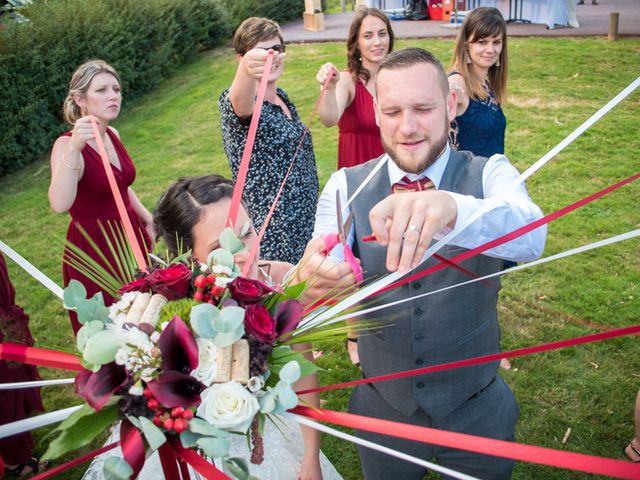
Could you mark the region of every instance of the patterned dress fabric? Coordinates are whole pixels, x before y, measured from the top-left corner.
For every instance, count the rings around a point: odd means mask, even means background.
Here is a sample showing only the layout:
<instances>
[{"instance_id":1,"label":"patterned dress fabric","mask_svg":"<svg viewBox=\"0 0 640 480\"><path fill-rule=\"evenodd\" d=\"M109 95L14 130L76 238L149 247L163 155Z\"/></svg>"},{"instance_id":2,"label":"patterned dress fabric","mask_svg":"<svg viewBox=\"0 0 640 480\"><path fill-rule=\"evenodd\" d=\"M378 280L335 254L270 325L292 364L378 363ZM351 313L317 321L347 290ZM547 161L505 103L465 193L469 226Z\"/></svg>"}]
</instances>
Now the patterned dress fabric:
<instances>
[{"instance_id":1,"label":"patterned dress fabric","mask_svg":"<svg viewBox=\"0 0 640 480\"><path fill-rule=\"evenodd\" d=\"M71 220L67 233L67 241L72 243L89 255L92 259L106 269L112 269L116 263L111 255L107 240L102 231L101 226L108 232L107 236L113 244L115 240L110 230L121 224L119 215L100 156L91 146L87 145L81 152L85 163L83 175L78 185L76 198L70 210ZM146 232L129 200L128 187L134 183L136 172L133 163L125 147L113 132L108 128L108 134L113 143L120 162L120 169L112 165L112 170L139 243L144 253L151 244ZM107 307L115 300L90 279L63 262L63 279L65 287L73 279L80 281L87 290L89 296L102 291ZM105 262L81 233L80 228L84 229L108 261ZM74 312L69 312L74 333L81 327ZM70 256L70 251L65 247L64 257ZM67 132L63 135L70 136L72 132Z\"/></svg>"},{"instance_id":2,"label":"patterned dress fabric","mask_svg":"<svg viewBox=\"0 0 640 480\"><path fill-rule=\"evenodd\" d=\"M355 86L355 95L353 101L345 110L338 123L339 130L338 149L338 169L357 165L378 157L384 152L380 136L379 128L376 123L373 98L362 82L358 81Z\"/></svg>"},{"instance_id":3,"label":"patterned dress fabric","mask_svg":"<svg viewBox=\"0 0 640 480\"><path fill-rule=\"evenodd\" d=\"M468 109L451 123L450 139L452 145L455 149L469 151L479 156L489 157L495 154L504 154L504 144L506 125L506 118L493 93L485 86L487 97L483 99L470 99Z\"/></svg>"},{"instance_id":4,"label":"patterned dress fabric","mask_svg":"<svg viewBox=\"0 0 640 480\"><path fill-rule=\"evenodd\" d=\"M257 231L261 228L277 192L292 161L305 129L294 105L283 90L278 87L277 94L287 106L291 114L290 120L278 105L265 101L263 105L243 194L243 200L253 224ZM265 260L279 260L294 264L299 261L312 234L319 187L315 159L310 132L308 132L296 157L296 161L289 176L260 246L260 257ZM227 88L220 96L218 103L221 114L221 125L223 146L235 181L237 177L249 127L249 120L243 121L234 113Z\"/></svg>"},{"instance_id":5,"label":"patterned dress fabric","mask_svg":"<svg viewBox=\"0 0 640 480\"><path fill-rule=\"evenodd\" d=\"M6 263L0 253L0 342L11 342L33 347L33 340L29 328L29 319L24 310L15 304L15 290L9 278ZM0 391L0 425L24 419L35 413L44 411L39 388L30 388L26 389L6 390ZM30 431L9 437L0 439L0 454L5 464L18 465L27 461L31 456L34 444ZM0 383L8 383L34 381L41 379L35 366L0 360Z\"/></svg>"}]
</instances>

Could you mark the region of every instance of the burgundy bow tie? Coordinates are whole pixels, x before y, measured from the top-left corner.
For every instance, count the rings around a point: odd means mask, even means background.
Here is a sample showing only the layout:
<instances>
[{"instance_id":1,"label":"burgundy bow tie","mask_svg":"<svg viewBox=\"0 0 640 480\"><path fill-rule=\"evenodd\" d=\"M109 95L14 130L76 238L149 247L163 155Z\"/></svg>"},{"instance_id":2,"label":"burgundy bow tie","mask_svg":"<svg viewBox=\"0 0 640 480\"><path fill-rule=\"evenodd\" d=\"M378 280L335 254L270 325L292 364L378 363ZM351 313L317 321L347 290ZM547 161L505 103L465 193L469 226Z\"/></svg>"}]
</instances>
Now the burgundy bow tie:
<instances>
[{"instance_id":1,"label":"burgundy bow tie","mask_svg":"<svg viewBox=\"0 0 640 480\"><path fill-rule=\"evenodd\" d=\"M410 181L408 177L404 176L399 182L392 185L392 193L399 193L421 191L432 189L436 189L434 183L427 177L422 177L414 181Z\"/></svg>"}]
</instances>

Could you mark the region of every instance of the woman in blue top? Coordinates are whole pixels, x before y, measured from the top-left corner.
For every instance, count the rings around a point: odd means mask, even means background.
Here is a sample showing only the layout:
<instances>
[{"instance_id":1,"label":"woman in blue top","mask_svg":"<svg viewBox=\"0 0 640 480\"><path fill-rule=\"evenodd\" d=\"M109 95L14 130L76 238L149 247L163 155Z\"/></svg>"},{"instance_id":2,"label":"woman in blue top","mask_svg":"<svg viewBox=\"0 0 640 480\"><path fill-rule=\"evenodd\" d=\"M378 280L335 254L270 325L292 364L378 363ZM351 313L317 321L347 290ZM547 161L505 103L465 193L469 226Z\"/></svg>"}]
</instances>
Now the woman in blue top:
<instances>
[{"instance_id":1,"label":"woman in blue top","mask_svg":"<svg viewBox=\"0 0 640 480\"><path fill-rule=\"evenodd\" d=\"M464 22L458 34L453 57L449 70L449 81L451 89L457 92L458 98L456 117L451 124L450 137L452 146L459 150L468 150L477 155L488 157L497 153L504 154L504 140L506 121L501 105L506 99L506 89L508 73L506 34L506 23L500 12L496 8L480 7L472 11Z\"/></svg>"}]
</instances>

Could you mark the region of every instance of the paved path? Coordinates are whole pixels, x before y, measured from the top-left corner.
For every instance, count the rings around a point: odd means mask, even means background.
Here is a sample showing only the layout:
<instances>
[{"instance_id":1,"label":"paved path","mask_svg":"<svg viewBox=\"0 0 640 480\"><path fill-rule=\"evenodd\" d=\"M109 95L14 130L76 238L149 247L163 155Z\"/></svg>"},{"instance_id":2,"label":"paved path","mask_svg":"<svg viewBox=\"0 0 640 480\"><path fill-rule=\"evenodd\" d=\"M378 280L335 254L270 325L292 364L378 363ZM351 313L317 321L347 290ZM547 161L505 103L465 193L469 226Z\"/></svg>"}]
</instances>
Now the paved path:
<instances>
[{"instance_id":1,"label":"paved path","mask_svg":"<svg viewBox=\"0 0 640 480\"><path fill-rule=\"evenodd\" d=\"M585 0L585 5L576 5L576 13L581 28L559 27L550 30L541 24L530 24L508 23L508 32L510 36L580 36L608 35L609 12L620 12L619 31L622 36L640 36L640 0L598 0L599 5L591 5L591 0ZM296 43L338 41L345 41L354 12L341 13L325 15L325 30L321 32L313 32L304 30L302 20L293 22L283 26L283 34L286 41ZM458 31L454 28L448 28L449 24L439 21L414 21L403 20L391 22L397 38L454 37Z\"/></svg>"}]
</instances>

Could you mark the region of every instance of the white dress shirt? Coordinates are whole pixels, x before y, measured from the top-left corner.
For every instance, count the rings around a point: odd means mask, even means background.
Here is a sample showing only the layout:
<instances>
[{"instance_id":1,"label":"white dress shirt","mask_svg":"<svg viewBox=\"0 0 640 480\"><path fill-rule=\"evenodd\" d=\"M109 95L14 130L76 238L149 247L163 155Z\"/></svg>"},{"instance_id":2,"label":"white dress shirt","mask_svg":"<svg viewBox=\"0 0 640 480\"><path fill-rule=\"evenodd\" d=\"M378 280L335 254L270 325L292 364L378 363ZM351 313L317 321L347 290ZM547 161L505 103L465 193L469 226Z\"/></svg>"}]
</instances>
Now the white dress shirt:
<instances>
[{"instance_id":1,"label":"white dress shirt","mask_svg":"<svg viewBox=\"0 0 640 480\"><path fill-rule=\"evenodd\" d=\"M541 218L542 213L539 207L532 202L523 184L515 182L520 174L504 155L496 154L489 159L483 170L483 187L485 198L479 199L472 196L447 191L457 205L456 227L465 223L470 216L480 208L487 211L472 223L451 240L451 244L467 249L472 249ZM316 214L314 237L321 234L338 231L336 212L336 191L340 191L340 201L343 206L343 218L347 218L349 211L347 204L347 183L344 168L331 175L320 196ZM504 244L484 252L484 255L516 261L529 261L538 258L543 252L547 230L545 225ZM450 155L450 148L448 145L443 154L420 175L405 173L386 154L382 160L386 165L390 181L389 193L393 184L398 182L406 175L412 181L421 176L428 177L438 190ZM445 228L435 236L436 240L449 233L451 229ZM353 246L354 236L354 228L349 233L349 243ZM330 256L340 258L341 254L335 248Z\"/></svg>"}]
</instances>

